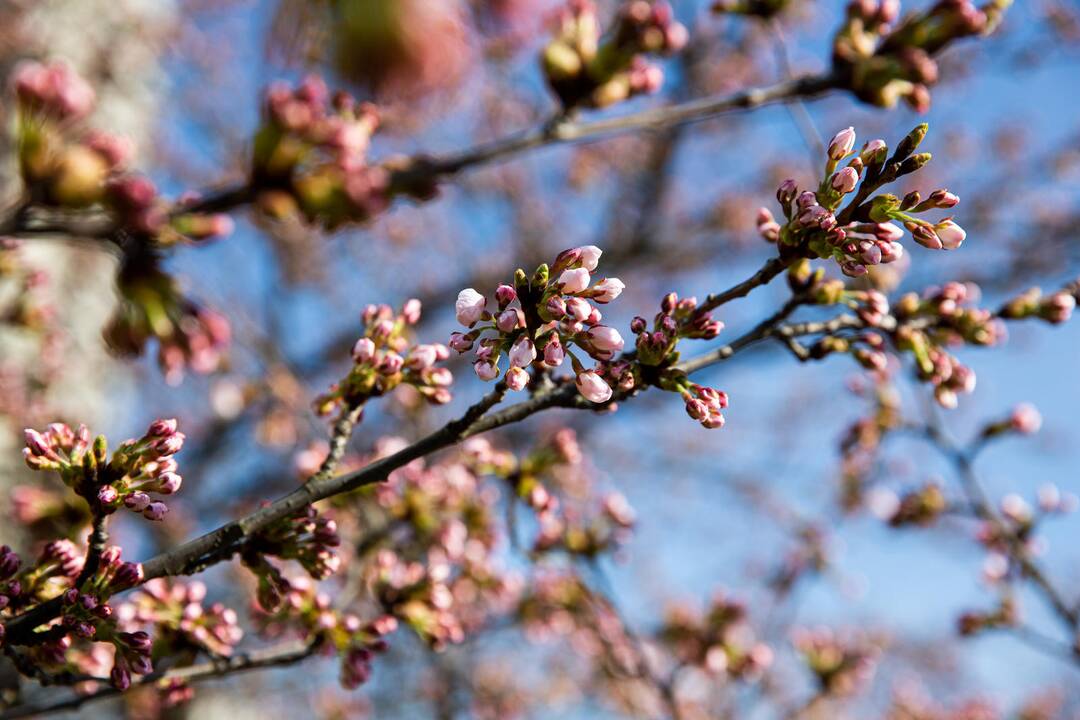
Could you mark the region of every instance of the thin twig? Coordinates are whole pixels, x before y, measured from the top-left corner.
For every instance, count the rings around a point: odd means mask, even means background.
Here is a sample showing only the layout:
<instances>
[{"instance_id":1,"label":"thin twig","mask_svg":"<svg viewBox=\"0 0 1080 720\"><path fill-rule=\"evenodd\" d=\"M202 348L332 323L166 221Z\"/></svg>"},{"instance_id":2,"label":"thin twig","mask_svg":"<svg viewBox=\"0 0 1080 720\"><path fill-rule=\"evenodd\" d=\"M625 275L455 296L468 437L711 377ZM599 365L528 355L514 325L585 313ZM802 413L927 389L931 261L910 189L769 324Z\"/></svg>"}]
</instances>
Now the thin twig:
<instances>
[{"instance_id":1,"label":"thin twig","mask_svg":"<svg viewBox=\"0 0 1080 720\"><path fill-rule=\"evenodd\" d=\"M319 647L319 641L311 642L291 642L269 648L212 660L201 664L178 668L164 672L151 674L132 684L132 688L176 680L188 683L194 683L254 670L289 665L311 657ZM14 720L76 709L87 703L118 696L123 693L112 687L107 687L86 695L78 695L58 701L40 704L28 704L12 708L0 713L0 720Z\"/></svg>"}]
</instances>

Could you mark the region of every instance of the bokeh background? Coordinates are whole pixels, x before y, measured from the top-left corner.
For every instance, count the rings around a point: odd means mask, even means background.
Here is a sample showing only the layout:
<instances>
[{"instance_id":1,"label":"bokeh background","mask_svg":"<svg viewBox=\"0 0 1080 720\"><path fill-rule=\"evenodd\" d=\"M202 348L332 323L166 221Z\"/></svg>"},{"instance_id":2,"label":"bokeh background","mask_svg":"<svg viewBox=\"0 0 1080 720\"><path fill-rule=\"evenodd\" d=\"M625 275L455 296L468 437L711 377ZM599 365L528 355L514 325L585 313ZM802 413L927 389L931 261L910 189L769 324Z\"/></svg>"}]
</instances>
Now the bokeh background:
<instances>
[{"instance_id":1,"label":"bokeh background","mask_svg":"<svg viewBox=\"0 0 1080 720\"><path fill-rule=\"evenodd\" d=\"M924 120L934 162L911 182L922 190L944 185L963 198L955 213L969 237L959 253L932 253L912 245L904 290L957 278L979 283L988 306L1035 283L1054 288L1080 272L1080 8L1070 0L1019 1L996 36L949 50L929 113L873 109L839 93L798 106L778 105L676 129L549 149L465 173L428 204L401 203L370 225L323 236L303 227L272 227L242 213L229 239L176 254L168 263L190 293L229 315L236 335L228 371L168 386L153 361L108 358L98 336L112 306L111 259L77 244L47 243L34 250L42 263L65 268L53 281L63 325L75 340L65 355L64 379L43 404L64 419L83 420L113 438L137 436L153 417L178 416L190 436L183 460L185 487L162 534L119 521L119 533L141 556L217 525L261 498L273 498L295 486L294 455L326 433L308 402L349 367L348 350L365 303L424 299L422 338L445 340L454 325L452 301L460 287L488 288L574 244L596 244L606 251L602 269L625 280L628 290L606 313L618 328L654 311L663 292L703 296L749 276L773 251L754 231L754 216L785 176L807 183L818 174L821 138L852 124L861 138L896 140ZM930 530L894 531L869 512L841 510L838 439L866 405L846 389L855 369L842 359L799 365L780 346L764 345L708 372L706 380L732 396L727 427L711 432L688 420L677 398L647 394L606 417L557 410L500 433L506 443L564 424L577 428L602 485L623 491L639 514L634 537L603 571L629 623L644 630L656 624L671 600L701 604L720 587L742 598L782 656L794 625L873 629L891 640L869 692L846 716L870 717L899 685L920 685L937 701L982 697L1008 710L1043 690L1080 687L1080 667L1000 633L957 642L954 622L961 611L990 602L981 571L985 553L971 538L971 524L946 522ZM372 155L458 149L545 120L555 108L537 67L550 0L162 0L3 2L0 63L6 71L21 57L65 57L93 79L103 98L96 122L137 138L139 165L169 194L241 180L265 85L315 72L380 104L384 119ZM1046 420L1039 436L999 442L979 458L978 472L994 498L1013 491L1030 499L1045 481L1079 493L1080 325L1013 324L1006 347L960 353L978 375L978 391L942 417L951 434L963 440L1022 400L1036 404ZM687 53L665 63L667 81L660 95L633 100L609 112L617 113L827 69L832 34L844 10L840 1L793 2L774 27L749 18L710 15L707 2L674 2L693 39ZM497 633L435 658L403 640L348 705L379 717L469 717L468 711L441 715L424 688L510 647L522 674L559 665L568 648L525 649ZM204 686L185 717L301 717L347 695L333 688L332 662ZM887 446L878 489L898 492L936 476L955 484L950 468L922 443L900 440ZM1046 566L1070 597L1080 597L1080 521L1067 517L1045 526ZM805 545L804 532L820 535L828 561L778 606L768 578ZM724 309L725 337L734 337L783 302L784 287L768 287ZM533 717L622 717L609 702L570 691L543 699ZM362 451L386 433L417 437L424 428L389 404L368 414L353 442ZM26 418L6 405L0 419L0 481L23 482L17 450ZM480 384L464 364L456 368L455 403L422 421L431 427L480 395ZM736 697L736 718L775 716L748 691ZM1031 626L1061 634L1036 597L1023 604ZM0 346L7 365L34 362L15 337ZM211 593L230 599L229 571L212 573ZM905 402L918 412L925 405L923 389L904 383ZM786 693L797 699L810 681L793 670ZM92 706L85 716L111 716L116 707Z\"/></svg>"}]
</instances>

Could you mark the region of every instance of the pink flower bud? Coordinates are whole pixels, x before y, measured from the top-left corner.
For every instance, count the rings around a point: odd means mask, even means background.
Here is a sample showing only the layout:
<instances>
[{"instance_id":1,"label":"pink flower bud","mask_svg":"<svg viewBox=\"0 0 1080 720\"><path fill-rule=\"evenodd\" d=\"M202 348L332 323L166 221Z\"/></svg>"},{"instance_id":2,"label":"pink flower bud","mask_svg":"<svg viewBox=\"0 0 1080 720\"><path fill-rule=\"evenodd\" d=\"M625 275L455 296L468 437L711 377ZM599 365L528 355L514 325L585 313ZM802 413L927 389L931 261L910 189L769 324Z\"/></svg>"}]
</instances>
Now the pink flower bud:
<instances>
[{"instance_id":1,"label":"pink flower bud","mask_svg":"<svg viewBox=\"0 0 1080 720\"><path fill-rule=\"evenodd\" d=\"M150 503L142 512L143 516L149 520L154 521L159 521L163 520L168 511L168 509L164 502L156 501Z\"/></svg>"},{"instance_id":2,"label":"pink flower bud","mask_svg":"<svg viewBox=\"0 0 1080 720\"><path fill-rule=\"evenodd\" d=\"M432 367L437 360L437 353L436 348L432 345L423 344L415 346L410 352L406 364L410 368L416 370L423 370Z\"/></svg>"},{"instance_id":3,"label":"pink flower bud","mask_svg":"<svg viewBox=\"0 0 1080 720\"><path fill-rule=\"evenodd\" d=\"M149 506L151 501L149 497L145 492L137 491L124 498L124 505L128 508L136 512L141 512Z\"/></svg>"},{"instance_id":4,"label":"pink flower bud","mask_svg":"<svg viewBox=\"0 0 1080 720\"><path fill-rule=\"evenodd\" d=\"M473 346L474 342L463 334L458 332L451 333L451 336L449 342L449 347L459 353L464 353L469 351Z\"/></svg>"},{"instance_id":5,"label":"pink flower bud","mask_svg":"<svg viewBox=\"0 0 1080 720\"><path fill-rule=\"evenodd\" d=\"M528 384L530 378L528 372L521 367L511 367L506 374L506 379L507 387L513 391L519 391L524 389Z\"/></svg>"},{"instance_id":6,"label":"pink flower bud","mask_svg":"<svg viewBox=\"0 0 1080 720\"><path fill-rule=\"evenodd\" d=\"M559 277L558 284L563 292L567 294L574 294L582 292L587 289L590 281L590 274L588 270L584 268L565 270Z\"/></svg>"},{"instance_id":7,"label":"pink flower bud","mask_svg":"<svg viewBox=\"0 0 1080 720\"><path fill-rule=\"evenodd\" d=\"M578 297L571 297L566 300L565 305L567 313L572 319L580 322L588 319L592 313L593 308L585 299Z\"/></svg>"},{"instance_id":8,"label":"pink flower bud","mask_svg":"<svg viewBox=\"0 0 1080 720\"><path fill-rule=\"evenodd\" d=\"M536 350L534 344L529 338L522 336L515 343L510 350L509 356L511 367L518 367L523 368L527 367L533 363L537 356Z\"/></svg>"},{"instance_id":9,"label":"pink flower bud","mask_svg":"<svg viewBox=\"0 0 1080 720\"><path fill-rule=\"evenodd\" d=\"M402 316L406 323L411 325L415 324L420 320L422 305L420 300L413 298L406 301L402 310Z\"/></svg>"},{"instance_id":10,"label":"pink flower bud","mask_svg":"<svg viewBox=\"0 0 1080 720\"><path fill-rule=\"evenodd\" d=\"M935 250L939 250L944 248L943 243L932 227L922 223L908 222L905 225L915 241L924 247Z\"/></svg>"},{"instance_id":11,"label":"pink flower bud","mask_svg":"<svg viewBox=\"0 0 1080 720\"><path fill-rule=\"evenodd\" d=\"M599 303L608 303L616 299L622 292L625 288L625 284L617 278L605 278L594 286L595 294L592 299Z\"/></svg>"},{"instance_id":12,"label":"pink flower bud","mask_svg":"<svg viewBox=\"0 0 1080 720\"><path fill-rule=\"evenodd\" d=\"M474 370L477 376L483 381L487 382L493 380L498 376L499 372L497 365L488 361L478 361L474 363Z\"/></svg>"},{"instance_id":13,"label":"pink flower bud","mask_svg":"<svg viewBox=\"0 0 1080 720\"><path fill-rule=\"evenodd\" d=\"M951 250L958 249L966 238L966 231L950 219L948 219L933 226L944 249Z\"/></svg>"},{"instance_id":14,"label":"pink flower bud","mask_svg":"<svg viewBox=\"0 0 1080 720\"><path fill-rule=\"evenodd\" d=\"M153 422L148 428L147 435L154 437L162 437L171 435L177 431L178 425L177 419L159 419Z\"/></svg>"},{"instance_id":15,"label":"pink flower bud","mask_svg":"<svg viewBox=\"0 0 1080 720\"><path fill-rule=\"evenodd\" d=\"M499 307L504 308L516 299L517 295L515 289L509 285L503 284L498 286L495 292L495 296Z\"/></svg>"},{"instance_id":16,"label":"pink flower bud","mask_svg":"<svg viewBox=\"0 0 1080 720\"><path fill-rule=\"evenodd\" d=\"M778 188L776 194L778 202L785 206L789 205L795 199L798 194L798 188L795 180L789 178L783 181Z\"/></svg>"},{"instance_id":17,"label":"pink flower bud","mask_svg":"<svg viewBox=\"0 0 1080 720\"><path fill-rule=\"evenodd\" d=\"M1040 412L1032 405L1027 403L1023 403L1015 407L1010 417L1010 424L1013 430L1022 434L1033 434L1039 431L1042 424L1042 418Z\"/></svg>"},{"instance_id":18,"label":"pink flower bud","mask_svg":"<svg viewBox=\"0 0 1080 720\"><path fill-rule=\"evenodd\" d=\"M597 247L593 245L587 245L576 249L580 252L580 260L585 270L591 273L597 269L599 259L603 252Z\"/></svg>"},{"instance_id":19,"label":"pink flower bud","mask_svg":"<svg viewBox=\"0 0 1080 720\"><path fill-rule=\"evenodd\" d=\"M831 187L838 192L846 194L852 192L855 188L858 182L859 178L858 172L852 167L845 167L832 176Z\"/></svg>"},{"instance_id":20,"label":"pink flower bud","mask_svg":"<svg viewBox=\"0 0 1080 720\"><path fill-rule=\"evenodd\" d=\"M546 310L551 317L557 320L561 319L566 315L567 308L565 300L559 296L555 296L550 298L546 304Z\"/></svg>"},{"instance_id":21,"label":"pink flower bud","mask_svg":"<svg viewBox=\"0 0 1080 720\"><path fill-rule=\"evenodd\" d=\"M939 189L932 192L927 201L935 207L941 209L948 209L956 206L960 200L956 194L952 193L945 189Z\"/></svg>"},{"instance_id":22,"label":"pink flower bud","mask_svg":"<svg viewBox=\"0 0 1080 720\"><path fill-rule=\"evenodd\" d=\"M831 160L838 161L850 154L854 146L856 138L856 134L853 127L849 127L842 130L835 135L829 144L828 155Z\"/></svg>"},{"instance_id":23,"label":"pink flower bud","mask_svg":"<svg viewBox=\"0 0 1080 720\"><path fill-rule=\"evenodd\" d=\"M107 485L100 488L97 494L98 501L103 505L110 505L118 499L118 492L112 485Z\"/></svg>"},{"instance_id":24,"label":"pink flower bud","mask_svg":"<svg viewBox=\"0 0 1080 720\"><path fill-rule=\"evenodd\" d=\"M496 318L496 325L500 332L509 333L519 327L519 310L512 308L501 311Z\"/></svg>"},{"instance_id":25,"label":"pink flower bud","mask_svg":"<svg viewBox=\"0 0 1080 720\"><path fill-rule=\"evenodd\" d=\"M458 322L465 326L470 327L480 320L486 305L486 299L475 290L471 288L467 288L460 292L455 304L456 317Z\"/></svg>"},{"instance_id":26,"label":"pink flower bud","mask_svg":"<svg viewBox=\"0 0 1080 720\"><path fill-rule=\"evenodd\" d=\"M609 400L612 395L612 389L595 371L586 371L577 375L576 381L576 385L582 396L594 403L603 403Z\"/></svg>"},{"instance_id":27,"label":"pink flower bud","mask_svg":"<svg viewBox=\"0 0 1080 720\"><path fill-rule=\"evenodd\" d=\"M182 482L182 477L176 473L166 473L158 478L157 489L161 494L170 495L175 493L180 489Z\"/></svg>"},{"instance_id":28,"label":"pink flower bud","mask_svg":"<svg viewBox=\"0 0 1080 720\"><path fill-rule=\"evenodd\" d=\"M390 351L386 353L382 359L378 364L378 372L384 375L394 375L401 371L404 365L404 359L398 353Z\"/></svg>"},{"instance_id":29,"label":"pink flower bud","mask_svg":"<svg viewBox=\"0 0 1080 720\"><path fill-rule=\"evenodd\" d=\"M874 234L877 239L886 242L897 242L903 238L903 230L891 222L884 222L874 225Z\"/></svg>"},{"instance_id":30,"label":"pink flower bud","mask_svg":"<svg viewBox=\"0 0 1080 720\"><path fill-rule=\"evenodd\" d=\"M366 364L370 362L374 356L376 348L375 344L370 338L362 337L355 342L352 351L352 357L357 364Z\"/></svg>"},{"instance_id":31,"label":"pink flower bud","mask_svg":"<svg viewBox=\"0 0 1080 720\"><path fill-rule=\"evenodd\" d=\"M614 353L621 352L624 346L624 340L616 329L606 326L597 326L592 328L587 332L587 336L591 344L596 348L602 351Z\"/></svg>"},{"instance_id":32,"label":"pink flower bud","mask_svg":"<svg viewBox=\"0 0 1080 720\"><path fill-rule=\"evenodd\" d=\"M553 336L544 349L544 364L552 368L560 366L564 360L565 356L565 352L557 336Z\"/></svg>"},{"instance_id":33,"label":"pink flower bud","mask_svg":"<svg viewBox=\"0 0 1080 720\"><path fill-rule=\"evenodd\" d=\"M24 437L27 449L35 456L48 456L51 452L51 445L41 433L30 428L24 429Z\"/></svg>"}]
</instances>

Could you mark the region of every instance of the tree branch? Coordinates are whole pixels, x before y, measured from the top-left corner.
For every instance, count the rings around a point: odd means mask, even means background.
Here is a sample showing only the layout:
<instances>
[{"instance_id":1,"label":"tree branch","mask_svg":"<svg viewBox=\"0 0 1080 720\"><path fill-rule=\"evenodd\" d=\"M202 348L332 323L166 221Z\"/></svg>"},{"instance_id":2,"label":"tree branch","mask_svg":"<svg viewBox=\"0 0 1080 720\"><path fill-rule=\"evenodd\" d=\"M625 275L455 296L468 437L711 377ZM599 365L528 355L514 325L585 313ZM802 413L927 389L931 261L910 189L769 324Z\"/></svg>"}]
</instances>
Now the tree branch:
<instances>
[{"instance_id":1,"label":"tree branch","mask_svg":"<svg viewBox=\"0 0 1080 720\"><path fill-rule=\"evenodd\" d=\"M289 665L311 657L319 647L319 641L305 643L291 642L226 658L219 658L200 664L148 675L132 685L132 689L165 681L179 680L189 684L255 670ZM22 705L0 713L0 720L13 720L77 709L87 703L119 696L122 692L112 687L107 687L86 695L78 695L55 702Z\"/></svg>"}]
</instances>

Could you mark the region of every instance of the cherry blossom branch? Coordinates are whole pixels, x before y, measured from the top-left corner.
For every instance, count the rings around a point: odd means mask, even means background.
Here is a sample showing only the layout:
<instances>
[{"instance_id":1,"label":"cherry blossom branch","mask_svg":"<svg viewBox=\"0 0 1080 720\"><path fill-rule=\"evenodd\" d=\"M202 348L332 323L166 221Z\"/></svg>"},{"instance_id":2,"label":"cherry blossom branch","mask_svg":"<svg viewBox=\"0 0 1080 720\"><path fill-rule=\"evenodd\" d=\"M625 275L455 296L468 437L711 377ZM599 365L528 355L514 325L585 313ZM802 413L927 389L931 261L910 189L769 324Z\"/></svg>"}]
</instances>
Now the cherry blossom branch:
<instances>
[{"instance_id":1,"label":"cherry blossom branch","mask_svg":"<svg viewBox=\"0 0 1080 720\"><path fill-rule=\"evenodd\" d=\"M538 412L552 407L593 408L597 407L581 398L574 383L566 382L545 388L529 399L487 416L487 412L504 399L508 387L501 381L494 389L456 420L394 454L376 461L357 471L334 477L331 471L318 473L300 488L268 505L143 563L144 580L165 576L190 575L231 557L241 549L249 538L276 521L289 516L318 501L368 485L384 481L391 472L414 460L451 446L462 440L524 419ZM730 344L683 364L680 368L689 373L727 359L740 350L763 338L801 304L801 298L794 297L781 310ZM59 614L63 601L55 599L41 604L5 623L7 642L14 644L34 644L38 639L33 631ZM770 262L754 277L717 296L731 299L741 296L775 276ZM343 450L345 423L333 433Z\"/></svg>"},{"instance_id":2,"label":"cherry blossom branch","mask_svg":"<svg viewBox=\"0 0 1080 720\"><path fill-rule=\"evenodd\" d=\"M195 683L251 671L291 665L311 657L319 648L320 642L298 642L294 641L263 649L235 655L227 658L218 658L199 664L148 675L132 685L132 688L172 681ZM120 696L123 692L112 687L106 687L88 694L75 696L51 703L22 705L0 713L0 720L15 720L77 709L88 703Z\"/></svg>"},{"instance_id":3,"label":"cherry blossom branch","mask_svg":"<svg viewBox=\"0 0 1080 720\"><path fill-rule=\"evenodd\" d=\"M1029 579L1073 636L1080 630L1080 612L1075 605L1066 601L1062 593L1045 574L1041 567L1032 560L1020 542L1002 521L979 481L974 468L974 459L983 443L977 442L967 449L957 446L932 419L923 428L926 437L953 465L956 470L963 490L973 511L978 518L990 524L1009 544L1010 555L1019 565L1025 577ZM1075 659L1080 662L1080 653L1074 652Z\"/></svg>"},{"instance_id":4,"label":"cherry blossom branch","mask_svg":"<svg viewBox=\"0 0 1080 720\"><path fill-rule=\"evenodd\" d=\"M839 77L829 72L797 78L762 87L750 88L722 96L713 96L621 116L583 122L562 115L539 126L484 144L439 156L421 153L403 161L391 172L391 184L407 186L456 175L466 169L508 159L532 150L564 144L596 141L613 135L642 130L656 130L706 120L730 111L749 110L795 98L810 98L842 87ZM72 235L78 237L108 237L115 229L115 223L99 213L71 218L50 218L35 223L25 203L19 203L0 224L0 236ZM175 209L174 213L209 213L230 211L251 203L257 195L257 188L251 180L210 192L195 202Z\"/></svg>"}]
</instances>

